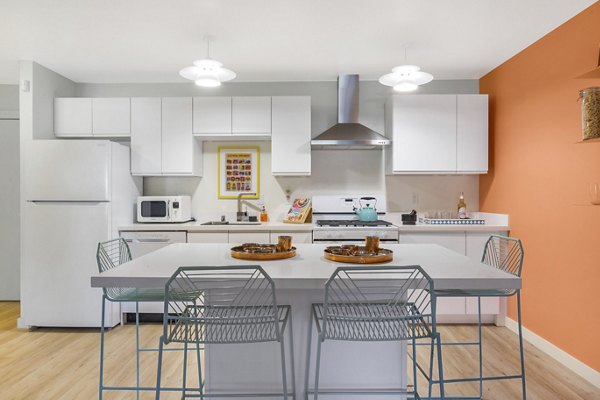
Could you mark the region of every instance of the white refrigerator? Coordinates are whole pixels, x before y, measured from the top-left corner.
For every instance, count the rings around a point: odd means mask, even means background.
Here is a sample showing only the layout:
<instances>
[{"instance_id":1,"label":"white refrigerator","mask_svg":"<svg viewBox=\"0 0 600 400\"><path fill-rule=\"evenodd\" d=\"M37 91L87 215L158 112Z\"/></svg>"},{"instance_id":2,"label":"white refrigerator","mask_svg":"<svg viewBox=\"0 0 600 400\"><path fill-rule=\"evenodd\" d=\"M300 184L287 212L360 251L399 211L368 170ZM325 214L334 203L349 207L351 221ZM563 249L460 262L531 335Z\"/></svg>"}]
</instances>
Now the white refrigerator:
<instances>
[{"instance_id":1,"label":"white refrigerator","mask_svg":"<svg viewBox=\"0 0 600 400\"><path fill-rule=\"evenodd\" d=\"M90 276L98 272L95 255L98 243L118 236L118 225L132 223L134 219L136 199L142 193L142 180L130 175L130 151L128 145L102 140L41 140L33 142L27 147L23 177L25 181L25 203L23 213L21 291L21 315L19 326L26 327L98 327L101 321L101 290L90 288ZM119 305L107 303L106 326L115 326L119 321Z\"/></svg>"}]
</instances>

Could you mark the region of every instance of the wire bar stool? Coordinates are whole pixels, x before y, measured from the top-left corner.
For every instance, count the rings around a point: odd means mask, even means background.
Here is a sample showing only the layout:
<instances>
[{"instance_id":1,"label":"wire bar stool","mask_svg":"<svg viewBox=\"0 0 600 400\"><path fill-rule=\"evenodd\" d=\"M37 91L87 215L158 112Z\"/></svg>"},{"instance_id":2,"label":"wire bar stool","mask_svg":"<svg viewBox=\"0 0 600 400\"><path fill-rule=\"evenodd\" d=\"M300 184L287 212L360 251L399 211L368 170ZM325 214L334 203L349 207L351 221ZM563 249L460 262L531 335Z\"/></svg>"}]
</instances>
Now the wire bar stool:
<instances>
[{"instance_id":1,"label":"wire bar stool","mask_svg":"<svg viewBox=\"0 0 600 400\"><path fill-rule=\"evenodd\" d=\"M445 383L479 382L479 396L462 396L458 397L446 396L447 399L455 398L468 399L483 399L483 381L501 380L520 379L522 384L522 399L526 400L526 386L522 329L521 312L521 295L519 289L510 289L508 290L439 290L434 293L439 297L477 297L478 303L478 340L474 342L442 343L442 347L447 345L478 346L479 366L479 376L470 378L445 379ZM501 376L483 376L482 326L481 319L481 297L510 297L515 295L517 299L518 325L520 359L520 374ZM521 277L524 254L522 243L520 239L498 235L491 235L485 245L481 262L493 268L499 269L516 276Z\"/></svg>"},{"instance_id":2,"label":"wire bar stool","mask_svg":"<svg viewBox=\"0 0 600 400\"><path fill-rule=\"evenodd\" d=\"M183 397L197 397L201 399L215 397L272 397L295 398L293 341L291 307L287 305L277 305L274 283L268 274L258 265L243 266L197 267L180 267L166 284L165 291L163 332L159 344L156 395L156 399L160 400L161 388L162 350L171 343L195 344L198 350L200 345L237 344L272 342L279 342L280 346L282 383L283 391L278 393L206 393L200 366L198 371L200 384L199 393L187 394L184 387ZM286 328L289 332L291 365L292 393L288 392L288 379L286 365L284 335Z\"/></svg>"},{"instance_id":3,"label":"wire bar stool","mask_svg":"<svg viewBox=\"0 0 600 400\"><path fill-rule=\"evenodd\" d=\"M439 380L435 381L440 385L440 397L444 399L444 384L440 335L436 328L436 298L431 278L418 266L350 266L337 268L325 285L325 302L312 305L309 331L305 380L305 400L312 393L316 400L320 394L366 395L386 395L401 394L420 400L417 383L416 341L420 339L430 339L431 355L437 346ZM413 361L413 391L403 388L361 389L319 389L319 379L322 344L327 340L367 342L404 341L412 343ZM313 323L317 326L317 344L314 388L309 390L309 378ZM429 376L432 376L433 362L430 362Z\"/></svg>"},{"instance_id":4,"label":"wire bar stool","mask_svg":"<svg viewBox=\"0 0 600 400\"><path fill-rule=\"evenodd\" d=\"M102 400L104 391L135 391L138 400L141 391L155 391L155 387L144 387L140 386L140 352L151 351L158 351L158 348L141 348L140 343L139 302L164 302L164 289L160 288L153 289L121 288L113 288L109 287L103 288L100 357L99 399ZM104 360L105 338L105 315L106 301L117 302L136 302L136 386L108 386L104 384ZM96 256L99 272L102 273L110 270L126 262L131 261L131 253L126 241L121 238L104 241L98 244ZM183 390L178 388L169 387L162 390L175 391ZM187 358L187 349L185 349L184 358ZM183 376L185 381L186 373L184 368ZM172 350L181 350L181 348L177 348ZM200 361L199 358L197 361L199 366Z\"/></svg>"}]
</instances>

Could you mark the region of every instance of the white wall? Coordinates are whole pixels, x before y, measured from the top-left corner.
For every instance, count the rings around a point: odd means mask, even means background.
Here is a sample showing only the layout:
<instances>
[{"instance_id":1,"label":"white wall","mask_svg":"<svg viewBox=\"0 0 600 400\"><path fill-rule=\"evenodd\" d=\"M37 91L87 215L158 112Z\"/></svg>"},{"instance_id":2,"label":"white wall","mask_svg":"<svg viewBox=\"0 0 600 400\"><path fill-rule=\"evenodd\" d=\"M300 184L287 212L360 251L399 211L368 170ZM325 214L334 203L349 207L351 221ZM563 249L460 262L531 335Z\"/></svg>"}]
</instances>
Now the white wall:
<instances>
[{"instance_id":1,"label":"white wall","mask_svg":"<svg viewBox=\"0 0 600 400\"><path fill-rule=\"evenodd\" d=\"M19 184L19 121L13 118L18 118L19 94L17 85L0 85L0 222L0 300L18 300L20 295L19 285L20 263L20 232L19 211L20 207Z\"/></svg>"},{"instance_id":2,"label":"white wall","mask_svg":"<svg viewBox=\"0 0 600 400\"><path fill-rule=\"evenodd\" d=\"M272 217L279 217L286 209L285 190L292 190L292 197L311 196L315 194L387 193L389 211L403 211L415 208L420 211L439 209L453 209L457 202L459 193L464 191L467 204L472 206L471 210L476 210L478 202L478 176L454 176L450 175L428 176L384 176L383 155L381 151L350 150L321 150L312 152L312 177L272 177L270 169L270 142L258 142L261 153L261 192L265 197L265 204ZM232 82L215 89L202 89L191 83L139 84L77 84L77 94L84 97L133 96L160 96L307 95L312 97L312 133L313 137L337 122L337 82L284 82L246 83ZM200 178L144 178L144 193L150 195L175 194L189 194L194 196L194 216L205 212L214 213L227 213L236 211L236 200L218 200L216 183L217 149L219 145L235 145L230 142L205 142L204 147L204 176ZM363 81L360 85L360 114L362 123L383 134L384 128L384 101L393 91L375 81ZM446 81L438 80L419 88L420 93L478 93L478 80L458 80ZM246 145L258 143L240 143Z\"/></svg>"}]
</instances>

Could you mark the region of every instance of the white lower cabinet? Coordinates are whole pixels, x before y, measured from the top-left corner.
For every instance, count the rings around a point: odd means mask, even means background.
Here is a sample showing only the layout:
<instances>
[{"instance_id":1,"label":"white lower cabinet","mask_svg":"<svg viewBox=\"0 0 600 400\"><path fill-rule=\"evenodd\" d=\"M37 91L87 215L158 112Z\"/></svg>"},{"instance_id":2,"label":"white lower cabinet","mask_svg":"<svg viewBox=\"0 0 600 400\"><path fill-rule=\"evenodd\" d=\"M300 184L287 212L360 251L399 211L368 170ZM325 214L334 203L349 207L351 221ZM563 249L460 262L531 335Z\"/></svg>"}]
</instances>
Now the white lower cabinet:
<instances>
[{"instance_id":1,"label":"white lower cabinet","mask_svg":"<svg viewBox=\"0 0 600 400\"><path fill-rule=\"evenodd\" d=\"M187 237L188 243L228 243L229 237L228 232L189 232Z\"/></svg>"},{"instance_id":2,"label":"white lower cabinet","mask_svg":"<svg viewBox=\"0 0 600 400\"><path fill-rule=\"evenodd\" d=\"M258 243L260 244L269 243L270 239L270 232L266 231L247 232L243 232L229 231L229 243L235 244L252 243Z\"/></svg>"},{"instance_id":3,"label":"white lower cabinet","mask_svg":"<svg viewBox=\"0 0 600 400\"><path fill-rule=\"evenodd\" d=\"M312 231L306 232L278 232L272 231L274 232L270 232L270 243L275 244L278 242L278 236L292 236L292 245L297 244L312 243Z\"/></svg>"}]
</instances>

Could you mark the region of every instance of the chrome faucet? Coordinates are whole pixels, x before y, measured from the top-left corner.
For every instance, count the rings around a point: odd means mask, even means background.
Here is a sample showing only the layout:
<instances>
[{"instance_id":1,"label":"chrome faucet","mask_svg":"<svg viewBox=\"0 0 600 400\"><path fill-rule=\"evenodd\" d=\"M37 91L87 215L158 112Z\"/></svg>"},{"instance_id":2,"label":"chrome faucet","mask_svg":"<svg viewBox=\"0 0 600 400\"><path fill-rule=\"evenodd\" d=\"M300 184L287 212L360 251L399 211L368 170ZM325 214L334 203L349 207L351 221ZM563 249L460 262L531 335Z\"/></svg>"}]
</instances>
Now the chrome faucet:
<instances>
[{"instance_id":1,"label":"chrome faucet","mask_svg":"<svg viewBox=\"0 0 600 400\"><path fill-rule=\"evenodd\" d=\"M247 217L247 212L243 212L242 209L242 204L245 204L251 208L257 211L262 211L261 208L254 204L246 200L243 200L242 197L246 196L250 197L251 196L256 196L256 193L240 193L237 197L237 207L236 220L239 222L243 221L248 218Z\"/></svg>"}]
</instances>

